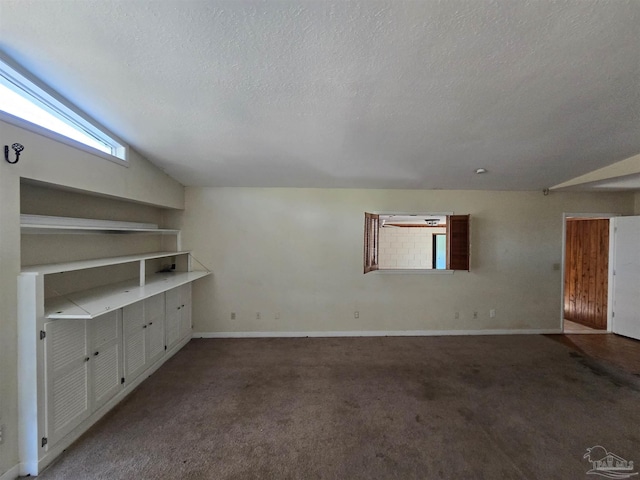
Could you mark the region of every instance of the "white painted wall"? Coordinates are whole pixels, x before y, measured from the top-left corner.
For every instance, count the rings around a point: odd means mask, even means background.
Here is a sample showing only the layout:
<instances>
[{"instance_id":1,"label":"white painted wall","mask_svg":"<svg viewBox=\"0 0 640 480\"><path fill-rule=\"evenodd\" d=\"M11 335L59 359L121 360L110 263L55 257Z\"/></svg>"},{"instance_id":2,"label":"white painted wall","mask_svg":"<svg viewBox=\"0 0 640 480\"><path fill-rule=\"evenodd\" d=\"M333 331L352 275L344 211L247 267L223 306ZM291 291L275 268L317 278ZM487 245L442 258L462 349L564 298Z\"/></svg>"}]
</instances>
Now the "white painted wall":
<instances>
[{"instance_id":1,"label":"white painted wall","mask_svg":"<svg viewBox=\"0 0 640 480\"><path fill-rule=\"evenodd\" d=\"M24 178L108 196L170 208L184 208L184 187L159 170L139 155L132 151L130 157L130 167L126 168L98 157L0 121L0 149L15 142L22 143L25 147L18 164L11 165L0 159L0 423L5 425L5 442L0 447L0 476L8 471L12 471L18 462L17 401L17 276L20 270L21 251L19 222L20 206L20 179Z\"/></svg>"},{"instance_id":2,"label":"white painted wall","mask_svg":"<svg viewBox=\"0 0 640 480\"><path fill-rule=\"evenodd\" d=\"M559 329L560 318L562 213L567 212L633 212L634 199L632 194L598 194L518 192L316 189L186 188L186 212L174 221L183 229L183 243L215 274L194 285L194 331L199 332L231 332L436 331L514 329ZM472 236L471 272L456 272L452 274L408 274L362 273L364 211L452 211L457 214L471 214ZM496 318L489 318L489 309L496 309ZM236 312L236 320L230 320L230 312ZM473 319L473 311L478 311L479 319ZM361 317L354 319L354 311L359 311Z\"/></svg>"},{"instance_id":3,"label":"white painted wall","mask_svg":"<svg viewBox=\"0 0 640 480\"><path fill-rule=\"evenodd\" d=\"M446 228L431 228L397 227L393 226L389 227L381 228L379 234L379 269L429 269L433 268L433 234L446 233Z\"/></svg>"}]
</instances>

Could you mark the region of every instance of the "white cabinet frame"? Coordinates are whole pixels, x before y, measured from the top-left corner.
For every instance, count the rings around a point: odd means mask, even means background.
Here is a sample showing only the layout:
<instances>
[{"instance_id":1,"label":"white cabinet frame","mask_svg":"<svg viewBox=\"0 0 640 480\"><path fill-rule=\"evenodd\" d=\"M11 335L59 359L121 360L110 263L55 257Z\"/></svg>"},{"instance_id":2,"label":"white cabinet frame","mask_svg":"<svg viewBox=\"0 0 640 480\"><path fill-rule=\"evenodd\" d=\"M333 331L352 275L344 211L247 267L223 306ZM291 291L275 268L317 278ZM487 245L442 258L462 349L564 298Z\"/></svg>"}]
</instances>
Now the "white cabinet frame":
<instances>
[{"instance_id":1,"label":"white cabinet frame","mask_svg":"<svg viewBox=\"0 0 640 480\"><path fill-rule=\"evenodd\" d=\"M24 268L18 279L19 294L18 329L19 389L20 475L36 475L93 424L190 340L191 336L183 325L177 342L165 351L166 339L164 314L160 316L162 325L156 325L157 319L142 319L147 323L154 322L153 327L162 328L154 333L164 340L163 350L151 357L135 379L127 380L114 395L105 394L101 402L96 399L91 367L96 351L94 323L104 315L121 314L123 308L139 303L144 313L144 300L162 294L158 301L165 305L164 293L188 284L211 273L207 271L191 271L190 252L157 252L148 254L28 267ZM47 425L47 383L52 381L51 372L47 378L47 364L45 354L46 325L57 321L78 322L78 328L86 329L85 333L88 362L88 413L66 430L61 429L57 438L48 435L51 425ZM142 275L138 278L89 290L75 292L62 297L45 299L45 281L48 274L113 265L127 262L139 262ZM144 265L147 260L175 256L178 271L144 276ZM124 349L125 333L122 329L122 319L119 317L120 353L119 368L123 369L127 361Z\"/></svg>"}]
</instances>

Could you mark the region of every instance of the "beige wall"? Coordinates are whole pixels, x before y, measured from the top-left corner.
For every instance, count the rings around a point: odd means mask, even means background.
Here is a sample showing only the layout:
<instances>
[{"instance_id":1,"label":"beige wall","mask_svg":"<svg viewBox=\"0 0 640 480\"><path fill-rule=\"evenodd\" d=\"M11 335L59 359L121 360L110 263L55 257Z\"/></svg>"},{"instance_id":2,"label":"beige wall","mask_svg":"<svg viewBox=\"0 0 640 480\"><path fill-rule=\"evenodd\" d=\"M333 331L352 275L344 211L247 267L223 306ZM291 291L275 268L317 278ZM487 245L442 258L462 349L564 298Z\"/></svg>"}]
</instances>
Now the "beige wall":
<instances>
[{"instance_id":1,"label":"beige wall","mask_svg":"<svg viewBox=\"0 0 640 480\"><path fill-rule=\"evenodd\" d=\"M11 469L18 463L17 400L17 319L17 276L20 270L21 253L19 220L20 208L20 182L21 178L54 184L73 189L169 208L184 208L184 187L134 152L130 153L130 166L126 168L98 157L0 121L0 147L17 142L26 146L18 164L12 165L0 160L0 380L0 424L5 424L5 442L0 447L0 475Z\"/></svg>"},{"instance_id":2,"label":"beige wall","mask_svg":"<svg viewBox=\"0 0 640 480\"><path fill-rule=\"evenodd\" d=\"M634 195L634 215L640 215L640 192L635 192Z\"/></svg>"},{"instance_id":3,"label":"beige wall","mask_svg":"<svg viewBox=\"0 0 640 480\"><path fill-rule=\"evenodd\" d=\"M300 332L524 329L528 330L560 328L562 212L604 212L633 213L634 197L630 194L597 194L522 192L359 190L337 189L300 189L186 188L186 211L177 222L183 229L184 247L193 249L196 258L213 270L214 275L194 284L194 331L199 332ZM457 214L471 214L472 234L472 271L449 274L416 274L362 273L363 215L364 211L400 211L404 212L451 211ZM496 309L496 318L489 318L489 309ZM236 320L230 320L230 312L236 312ZM354 319L354 311L359 311L360 318Z\"/></svg>"}]
</instances>

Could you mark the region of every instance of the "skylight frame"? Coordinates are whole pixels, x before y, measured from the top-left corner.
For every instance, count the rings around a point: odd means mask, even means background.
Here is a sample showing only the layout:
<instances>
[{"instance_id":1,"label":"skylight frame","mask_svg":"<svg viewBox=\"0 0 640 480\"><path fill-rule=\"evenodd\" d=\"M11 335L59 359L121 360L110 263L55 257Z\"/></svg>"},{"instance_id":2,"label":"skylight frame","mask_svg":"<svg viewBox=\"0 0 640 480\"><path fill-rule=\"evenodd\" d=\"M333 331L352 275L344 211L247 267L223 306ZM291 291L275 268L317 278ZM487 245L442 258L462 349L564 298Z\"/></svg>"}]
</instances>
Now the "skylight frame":
<instances>
[{"instance_id":1,"label":"skylight frame","mask_svg":"<svg viewBox=\"0 0 640 480\"><path fill-rule=\"evenodd\" d=\"M110 149L110 153L106 153L94 147L43 126L0 109L0 119L25 129L124 166L128 166L129 146L118 137L41 81L0 52L0 83L67 125Z\"/></svg>"}]
</instances>

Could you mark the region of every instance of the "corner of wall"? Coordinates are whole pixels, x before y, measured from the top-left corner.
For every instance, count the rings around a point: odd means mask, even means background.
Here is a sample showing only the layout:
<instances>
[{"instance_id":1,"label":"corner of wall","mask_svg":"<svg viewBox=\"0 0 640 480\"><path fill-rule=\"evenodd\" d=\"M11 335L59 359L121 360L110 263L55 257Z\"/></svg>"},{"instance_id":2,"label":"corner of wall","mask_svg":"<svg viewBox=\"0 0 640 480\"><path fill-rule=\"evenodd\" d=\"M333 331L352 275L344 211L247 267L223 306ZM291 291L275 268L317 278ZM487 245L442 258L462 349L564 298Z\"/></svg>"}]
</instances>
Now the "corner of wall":
<instances>
[{"instance_id":1,"label":"corner of wall","mask_svg":"<svg viewBox=\"0 0 640 480\"><path fill-rule=\"evenodd\" d=\"M634 214L635 215L640 215L640 192L634 192L633 194Z\"/></svg>"},{"instance_id":2,"label":"corner of wall","mask_svg":"<svg viewBox=\"0 0 640 480\"><path fill-rule=\"evenodd\" d=\"M0 449L0 472L5 472L1 478L14 478L13 473L18 460L18 406L17 391L18 387L17 374L17 279L20 268L19 184L19 177L13 166L3 162L0 167L0 309L2 316L0 323L0 384L3 392L0 398L0 422L5 428L3 445Z\"/></svg>"}]
</instances>

